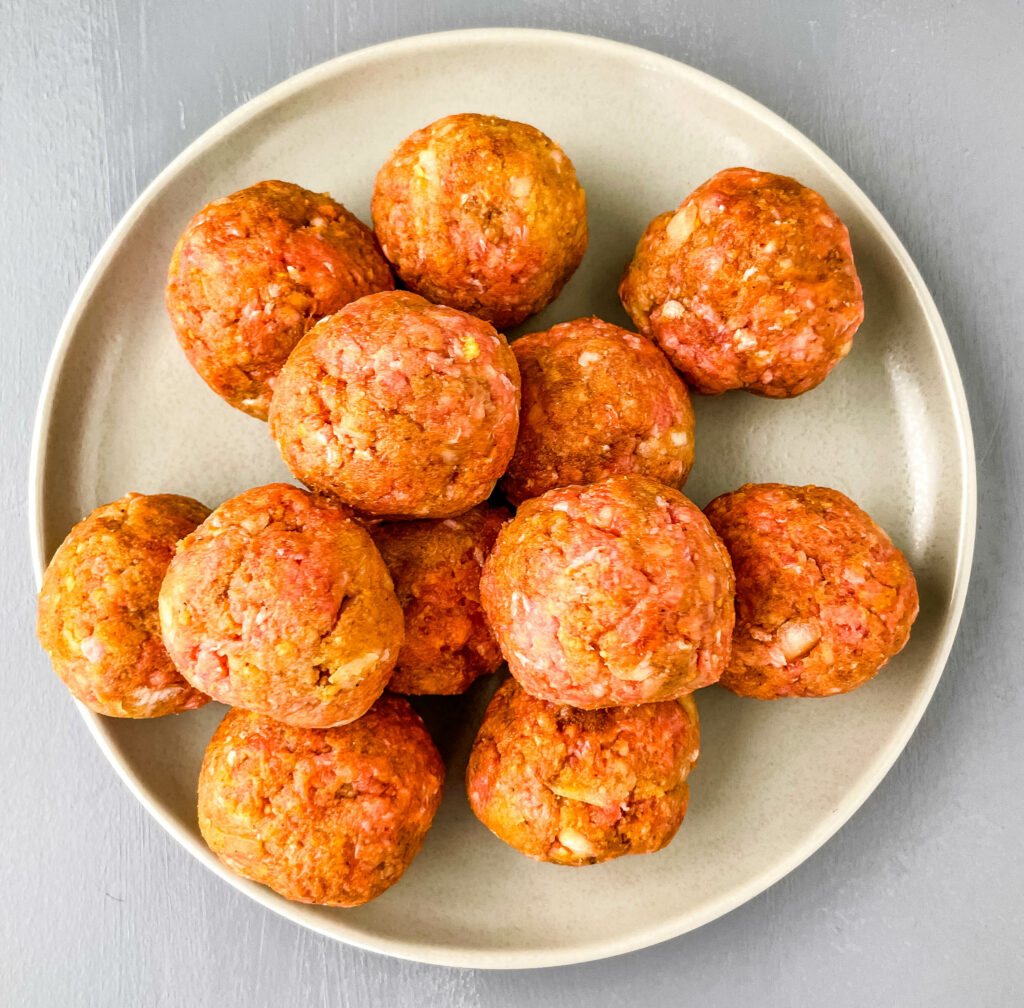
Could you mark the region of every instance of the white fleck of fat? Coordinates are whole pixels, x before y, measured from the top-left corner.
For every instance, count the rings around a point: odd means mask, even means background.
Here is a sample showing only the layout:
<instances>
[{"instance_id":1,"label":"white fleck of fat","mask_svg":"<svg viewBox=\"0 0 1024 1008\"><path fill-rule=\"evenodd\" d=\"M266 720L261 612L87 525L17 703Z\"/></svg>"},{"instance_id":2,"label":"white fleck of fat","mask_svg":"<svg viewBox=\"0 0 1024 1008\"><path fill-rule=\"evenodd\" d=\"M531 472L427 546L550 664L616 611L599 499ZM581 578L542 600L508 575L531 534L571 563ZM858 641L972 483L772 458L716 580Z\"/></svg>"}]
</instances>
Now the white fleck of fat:
<instances>
[{"instance_id":1,"label":"white fleck of fat","mask_svg":"<svg viewBox=\"0 0 1024 1008\"><path fill-rule=\"evenodd\" d=\"M180 694L181 690L180 686L175 685L161 689L152 689L144 687L137 688L134 692L134 697L139 706L146 706L150 707L167 702Z\"/></svg>"},{"instance_id":2,"label":"white fleck of fat","mask_svg":"<svg viewBox=\"0 0 1024 1008\"><path fill-rule=\"evenodd\" d=\"M596 855L596 849L585 836L577 830L566 827L561 830L558 835L558 842L578 856L589 857Z\"/></svg>"},{"instance_id":3,"label":"white fleck of fat","mask_svg":"<svg viewBox=\"0 0 1024 1008\"><path fill-rule=\"evenodd\" d=\"M608 804L608 795L597 788L578 783L568 784L561 784L556 782L548 785L549 790L556 795L570 800L577 801L596 806L604 806Z\"/></svg>"},{"instance_id":4,"label":"white fleck of fat","mask_svg":"<svg viewBox=\"0 0 1024 1008\"><path fill-rule=\"evenodd\" d=\"M592 351L585 351L579 355L578 362L581 367L587 367L599 361L600 359L600 355Z\"/></svg>"},{"instance_id":5,"label":"white fleck of fat","mask_svg":"<svg viewBox=\"0 0 1024 1008\"><path fill-rule=\"evenodd\" d=\"M532 179L527 176L515 176L510 181L509 186L509 190L512 196L518 200L524 200L528 198L533 188L533 184Z\"/></svg>"},{"instance_id":6,"label":"white fleck of fat","mask_svg":"<svg viewBox=\"0 0 1024 1008\"><path fill-rule=\"evenodd\" d=\"M649 655L631 669L612 668L610 671L619 679L629 681L640 681L648 678L652 671L650 657Z\"/></svg>"},{"instance_id":7,"label":"white fleck of fat","mask_svg":"<svg viewBox=\"0 0 1024 1008\"><path fill-rule=\"evenodd\" d=\"M811 621L789 620L780 627L777 636L777 642L788 663L804 657L817 645L821 638L820 628Z\"/></svg>"},{"instance_id":8,"label":"white fleck of fat","mask_svg":"<svg viewBox=\"0 0 1024 1008\"><path fill-rule=\"evenodd\" d=\"M374 651L370 651L349 660L336 668L329 677L330 682L335 683L343 679L356 678L361 675L381 659L381 653Z\"/></svg>"},{"instance_id":9,"label":"white fleck of fat","mask_svg":"<svg viewBox=\"0 0 1024 1008\"><path fill-rule=\"evenodd\" d=\"M91 663L97 663L105 656L107 648L100 639L93 635L82 640L80 646L83 657Z\"/></svg>"},{"instance_id":10,"label":"white fleck of fat","mask_svg":"<svg viewBox=\"0 0 1024 1008\"><path fill-rule=\"evenodd\" d=\"M666 236L672 244L681 244L688 240L696 227L697 219L697 210L695 204L688 204L671 218L666 227Z\"/></svg>"}]
</instances>

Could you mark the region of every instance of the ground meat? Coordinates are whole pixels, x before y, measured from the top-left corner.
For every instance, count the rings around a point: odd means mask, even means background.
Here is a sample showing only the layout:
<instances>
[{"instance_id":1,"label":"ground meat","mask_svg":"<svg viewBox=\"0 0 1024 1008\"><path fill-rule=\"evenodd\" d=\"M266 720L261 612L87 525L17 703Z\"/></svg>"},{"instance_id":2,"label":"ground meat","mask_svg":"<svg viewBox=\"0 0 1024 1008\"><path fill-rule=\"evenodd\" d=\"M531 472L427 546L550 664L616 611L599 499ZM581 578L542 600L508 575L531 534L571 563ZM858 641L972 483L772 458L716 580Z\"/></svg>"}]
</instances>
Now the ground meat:
<instances>
[{"instance_id":1,"label":"ground meat","mask_svg":"<svg viewBox=\"0 0 1024 1008\"><path fill-rule=\"evenodd\" d=\"M464 692L478 677L496 671L503 660L498 645L488 628L480 605L479 586L482 566L504 522L511 516L506 509L483 504L456 518L382 523L370 530L393 579L405 621L405 639L388 689L403 694L456 694Z\"/></svg>"},{"instance_id":2,"label":"ground meat","mask_svg":"<svg viewBox=\"0 0 1024 1008\"><path fill-rule=\"evenodd\" d=\"M521 505L514 519L503 527L481 579L481 598L487 618L511 670L526 690L543 699L588 709L672 699L716 681L727 663L734 616L732 572L727 552L699 510L679 492L646 477L628 475L587 486L552 490Z\"/></svg>"},{"instance_id":3,"label":"ground meat","mask_svg":"<svg viewBox=\"0 0 1024 1008\"><path fill-rule=\"evenodd\" d=\"M39 596L37 634L58 675L78 700L97 713L118 717L139 718L160 716L203 706L209 699L181 677L162 643L157 608L159 588L178 541L207 517L209 509L191 498L169 494L151 495L131 494L95 510L72 529L51 560L43 578Z\"/></svg>"},{"instance_id":4,"label":"ground meat","mask_svg":"<svg viewBox=\"0 0 1024 1008\"><path fill-rule=\"evenodd\" d=\"M514 505L556 487L597 482L610 476L636 472L677 488L683 486L694 459L694 419L687 389L662 353L649 341L596 318L584 318L521 337L512 344L522 381L522 405L516 450L500 488Z\"/></svg>"},{"instance_id":5,"label":"ground meat","mask_svg":"<svg viewBox=\"0 0 1024 1008\"><path fill-rule=\"evenodd\" d=\"M349 725L326 729L297 728L236 708L228 712L208 746L199 778L198 814L200 830L209 847L231 871L268 886L291 901L353 907L373 899L399 880L421 847L441 799L444 765L422 722L405 700L385 693L363 717Z\"/></svg>"},{"instance_id":6,"label":"ground meat","mask_svg":"<svg viewBox=\"0 0 1024 1008\"><path fill-rule=\"evenodd\" d=\"M271 411L271 430L291 471L311 488L335 495L364 514L397 517L450 517L486 500L513 453L518 426L519 378L515 359L505 340L489 324L455 309L434 305L413 293L392 291L363 298L318 324L299 344L280 374Z\"/></svg>"},{"instance_id":7,"label":"ground meat","mask_svg":"<svg viewBox=\"0 0 1024 1008\"><path fill-rule=\"evenodd\" d=\"M367 532L337 503L284 483L252 489L224 503L179 546L160 592L160 616L165 644L180 671L191 683L219 701L267 715L296 726L323 728L347 723L361 716L382 692L394 666L403 640L402 616L387 569Z\"/></svg>"},{"instance_id":8,"label":"ground meat","mask_svg":"<svg viewBox=\"0 0 1024 1008\"><path fill-rule=\"evenodd\" d=\"M579 264L587 246L586 199L571 162L558 145L532 126L484 115L463 114L446 117L412 134L393 152L377 176L372 205L373 218L384 252L407 287L434 301L462 309L505 329L514 326L552 302Z\"/></svg>"},{"instance_id":9,"label":"ground meat","mask_svg":"<svg viewBox=\"0 0 1024 1008\"><path fill-rule=\"evenodd\" d=\"M748 485L712 500L705 512L731 554L736 576L736 619L731 660L721 679L722 685L739 694L765 699L787 696L817 697L849 692L873 677L905 644L919 607L916 584L908 563L881 528L845 496L833 489L772 484Z\"/></svg>"},{"instance_id":10,"label":"ground meat","mask_svg":"<svg viewBox=\"0 0 1024 1008\"><path fill-rule=\"evenodd\" d=\"M533 859L575 866L602 862L626 854L650 853L662 849L672 840L683 820L690 795L686 779L699 754L699 727L696 706L690 695L672 701L588 711L531 697L511 678L502 685L488 707L469 760L466 781L471 807L483 824L505 842Z\"/></svg>"},{"instance_id":11,"label":"ground meat","mask_svg":"<svg viewBox=\"0 0 1024 1008\"><path fill-rule=\"evenodd\" d=\"M647 228L619 286L622 303L641 332L652 337L696 390L709 395L740 387L768 397L793 397L818 385L849 350L853 336L864 316L861 286L854 265L847 229L819 194L786 177L736 167L720 172L695 190L676 210L656 217Z\"/></svg>"},{"instance_id":12,"label":"ground meat","mask_svg":"<svg viewBox=\"0 0 1024 1008\"><path fill-rule=\"evenodd\" d=\"M207 384L230 404L260 419L266 419L275 377L292 349L314 322L364 294L393 289L393 278L372 231L326 193L314 193L287 182L266 180L210 204L193 218L176 246L169 269L166 306L186 356Z\"/></svg>"}]
</instances>

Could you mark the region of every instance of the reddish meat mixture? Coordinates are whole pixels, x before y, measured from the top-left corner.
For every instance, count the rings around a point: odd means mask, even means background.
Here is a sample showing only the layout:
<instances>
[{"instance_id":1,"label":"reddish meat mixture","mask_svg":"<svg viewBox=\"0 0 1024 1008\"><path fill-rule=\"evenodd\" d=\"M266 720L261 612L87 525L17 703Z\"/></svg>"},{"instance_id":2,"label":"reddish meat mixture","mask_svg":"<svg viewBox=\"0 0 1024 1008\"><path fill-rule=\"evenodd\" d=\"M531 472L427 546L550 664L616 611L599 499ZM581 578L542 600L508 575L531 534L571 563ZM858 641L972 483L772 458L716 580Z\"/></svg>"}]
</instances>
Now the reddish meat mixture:
<instances>
[{"instance_id":1,"label":"reddish meat mixture","mask_svg":"<svg viewBox=\"0 0 1024 1008\"><path fill-rule=\"evenodd\" d=\"M672 699L717 681L728 660L734 615L732 570L726 550L698 508L677 491L646 477L629 475L586 486L553 490L522 505L513 520L505 525L484 568L480 592L486 616L514 676L528 692L543 699L589 709Z\"/></svg>"},{"instance_id":2,"label":"reddish meat mixture","mask_svg":"<svg viewBox=\"0 0 1024 1008\"><path fill-rule=\"evenodd\" d=\"M586 200L571 161L557 144L532 126L485 115L463 114L446 117L412 134L394 151L377 176L372 205L373 218L384 252L407 287L434 301L467 311L503 329L514 326L552 302L579 264L587 246Z\"/></svg>"},{"instance_id":3,"label":"reddish meat mixture","mask_svg":"<svg viewBox=\"0 0 1024 1008\"><path fill-rule=\"evenodd\" d=\"M191 498L169 494L151 495L132 494L97 509L75 526L54 555L44 575L38 603L38 638L50 657L56 672L75 697L96 713L117 717L148 718L202 707L209 699L181 677L162 643L157 606L159 588L178 541L196 528L209 514L209 509Z\"/></svg>"},{"instance_id":4,"label":"reddish meat mixture","mask_svg":"<svg viewBox=\"0 0 1024 1008\"><path fill-rule=\"evenodd\" d=\"M671 701L587 712L531 697L511 678L499 689L488 708L470 757L466 778L470 804L479 820L501 839L533 859L574 866L598 863L626 854L642 854L660 850L672 840L683 820L689 796L686 778L699 757L699 727L695 703L690 695Z\"/></svg>"},{"instance_id":5,"label":"reddish meat mixture","mask_svg":"<svg viewBox=\"0 0 1024 1008\"><path fill-rule=\"evenodd\" d=\"M504 522L511 516L506 509L483 504L456 518L378 524L370 531L392 576L405 619L405 640L388 687L393 692L408 694L456 694L464 692L478 677L496 671L503 660L498 645L488 628L481 608L479 589L482 566Z\"/></svg>"},{"instance_id":6,"label":"reddish meat mixture","mask_svg":"<svg viewBox=\"0 0 1024 1008\"><path fill-rule=\"evenodd\" d=\"M273 384L282 365L303 334L320 318L369 293L394 289L392 274L371 230L325 193L314 193L287 182L266 180L210 204L193 218L176 246L169 269L166 303L176 334L190 362L208 385L231 405L263 420L267 417Z\"/></svg>"},{"instance_id":7,"label":"reddish meat mixture","mask_svg":"<svg viewBox=\"0 0 1024 1008\"><path fill-rule=\"evenodd\" d=\"M864 315L861 287L855 268L847 229L819 194L786 177L736 167L719 173L695 190L676 210L656 217L647 228L619 286L622 303L641 332L654 338L694 389L709 395L740 387L767 397L790 398L817 386L847 352Z\"/></svg>"},{"instance_id":8,"label":"reddish meat mixture","mask_svg":"<svg viewBox=\"0 0 1024 1008\"><path fill-rule=\"evenodd\" d=\"M361 719L346 726L320 730L288 726L267 717L237 709L229 711L208 746L200 774L198 812L200 830L209 847L231 871L268 886L289 900L350 908L375 898L400 879L421 847L441 800L444 766L422 722L404 699L385 694Z\"/></svg>"},{"instance_id":9,"label":"reddish meat mixture","mask_svg":"<svg viewBox=\"0 0 1024 1008\"><path fill-rule=\"evenodd\" d=\"M181 672L191 683L215 699L301 727L329 727L350 722L364 714L382 692L396 662L403 638L402 615L387 570L367 531L338 503L285 484L275 484L247 491L218 507L201 527L180 544L163 584L159 603L164 642Z\"/></svg>"},{"instance_id":10,"label":"reddish meat mixture","mask_svg":"<svg viewBox=\"0 0 1024 1008\"><path fill-rule=\"evenodd\" d=\"M511 458L518 429L519 377L515 359L506 342L489 324L455 309L434 305L407 291L366 296L318 324L299 344L279 376L271 413L271 430L291 471L314 490L333 494L366 515L401 517L446 517L458 515L486 499Z\"/></svg>"},{"instance_id":11,"label":"reddish meat mixture","mask_svg":"<svg viewBox=\"0 0 1024 1008\"><path fill-rule=\"evenodd\" d=\"M687 389L662 353L649 341L596 318L584 318L521 337L511 344L521 371L522 393L519 435L514 455L500 487L514 505L557 487L593 483L610 476L632 473L644 474L676 488L683 486L694 459L694 419Z\"/></svg>"},{"instance_id":12,"label":"reddish meat mixture","mask_svg":"<svg viewBox=\"0 0 1024 1008\"><path fill-rule=\"evenodd\" d=\"M906 643L919 606L916 584L906 559L868 515L840 492L826 488L751 484L712 500L705 512L731 554L736 576L736 622L731 660L721 679L722 685L739 694L765 699L787 696L817 697L849 692L871 679Z\"/></svg>"}]
</instances>

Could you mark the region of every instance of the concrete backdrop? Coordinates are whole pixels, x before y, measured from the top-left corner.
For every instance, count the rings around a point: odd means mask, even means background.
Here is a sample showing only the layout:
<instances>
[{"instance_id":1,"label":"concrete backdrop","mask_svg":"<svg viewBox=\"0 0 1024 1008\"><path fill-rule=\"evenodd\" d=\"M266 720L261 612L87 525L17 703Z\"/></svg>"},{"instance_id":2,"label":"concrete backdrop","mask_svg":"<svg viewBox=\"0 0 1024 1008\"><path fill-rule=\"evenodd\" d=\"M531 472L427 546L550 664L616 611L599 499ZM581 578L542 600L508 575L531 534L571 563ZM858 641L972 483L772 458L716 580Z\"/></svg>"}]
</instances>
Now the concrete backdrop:
<instances>
[{"instance_id":1,"label":"concrete backdrop","mask_svg":"<svg viewBox=\"0 0 1024 1008\"><path fill-rule=\"evenodd\" d=\"M0 302L2 308L0 606L5 622L0 679L4 697L0 839L0 1002L14 1006L199 1005L412 1006L670 1004L713 1006L1009 1005L1021 1003L1024 972L1018 929L1024 909L1021 836L1024 825L1021 577L1024 401L1021 162L1024 155L1024 7L1011 0L964 2L761 0L755 3L583 0L446 0L430 4L347 0L180 0L173 4L119 0L3 0L0 4ZM980 524L971 592L953 656L925 718L896 767L852 821L809 861L759 898L695 933L639 953L588 965L525 973L478 973L404 963L336 944L275 917L203 870L148 817L105 763L34 640L34 587L28 555L25 504L31 422L42 375L65 308L100 243L145 184L193 138L243 101L295 72L339 53L409 34L486 24L559 28L637 43L700 68L752 95L805 132L851 174L894 226L929 283L952 338L971 406L979 468Z\"/></svg>"}]
</instances>

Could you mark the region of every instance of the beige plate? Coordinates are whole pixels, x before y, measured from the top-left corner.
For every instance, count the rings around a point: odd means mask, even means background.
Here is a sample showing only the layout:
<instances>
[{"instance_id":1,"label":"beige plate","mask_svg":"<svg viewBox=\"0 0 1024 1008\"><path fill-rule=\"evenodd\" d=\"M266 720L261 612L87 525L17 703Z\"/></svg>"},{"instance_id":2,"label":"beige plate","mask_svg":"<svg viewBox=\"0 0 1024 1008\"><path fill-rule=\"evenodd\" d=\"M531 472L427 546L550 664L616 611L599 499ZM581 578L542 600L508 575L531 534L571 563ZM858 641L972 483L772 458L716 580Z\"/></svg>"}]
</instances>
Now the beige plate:
<instances>
[{"instance_id":1,"label":"beige plate","mask_svg":"<svg viewBox=\"0 0 1024 1008\"><path fill-rule=\"evenodd\" d=\"M32 478L31 529L38 572L75 520L128 491L186 493L213 505L243 489L288 476L263 425L226 406L193 374L174 340L161 302L165 270L175 239L193 213L210 200L262 179L281 178L332 193L366 221L374 172L407 133L445 114L473 110L531 122L555 138L573 158L588 195L592 243L582 266L557 302L527 325L536 329L589 313L625 324L615 291L621 270L646 222L720 168L741 164L788 174L821 191L850 228L868 312L851 354L821 387L792 402L771 402L741 393L697 401L697 463L686 491L698 504L750 480L825 484L848 493L881 523L908 555L920 582L922 610L909 646L875 681L846 698L764 704L711 688L697 697L703 724L702 759L692 777L691 810L675 842L663 852L578 870L534 864L494 838L470 815L462 785L463 762L474 724L466 723L441 746L450 754L449 792L423 850L401 883L363 909L339 910L292 904L225 871L202 844L195 822L195 783L203 749L222 712L217 706L152 722L106 719L82 711L98 744L138 798L175 838L213 871L277 913L334 938L408 959L475 967L536 967L590 960L648 946L708 922L756 895L808 857L859 808L901 752L928 702L949 653L964 600L973 546L976 488L969 419L957 367L933 301L895 234L856 185L810 141L754 101L696 70L643 50L590 37L502 28L421 36L347 55L309 70L256 98L208 131L162 173L125 216L87 273L58 339L38 409ZM479 707L481 688L466 706Z\"/></svg>"}]
</instances>

